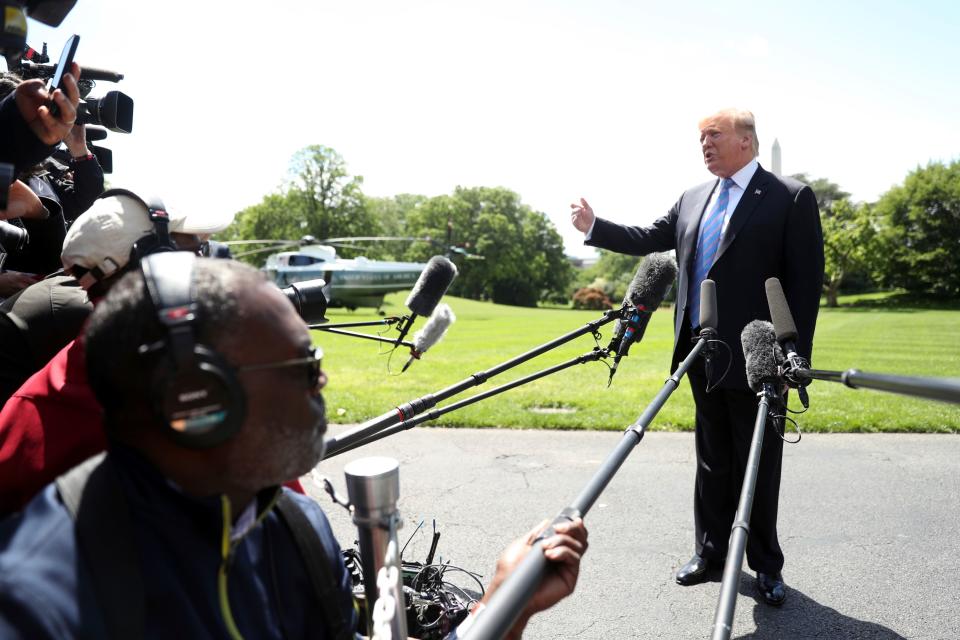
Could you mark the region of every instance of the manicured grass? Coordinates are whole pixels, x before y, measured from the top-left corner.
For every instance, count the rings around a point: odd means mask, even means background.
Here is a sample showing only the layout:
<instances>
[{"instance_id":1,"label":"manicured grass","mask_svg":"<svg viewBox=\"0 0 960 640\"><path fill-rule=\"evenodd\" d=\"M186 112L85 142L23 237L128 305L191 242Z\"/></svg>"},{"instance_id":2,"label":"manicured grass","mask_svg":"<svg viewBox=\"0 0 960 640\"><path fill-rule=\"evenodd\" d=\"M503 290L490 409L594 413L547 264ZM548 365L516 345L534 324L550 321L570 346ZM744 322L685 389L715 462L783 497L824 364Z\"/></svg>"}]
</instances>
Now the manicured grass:
<instances>
[{"instance_id":1,"label":"manicured grass","mask_svg":"<svg viewBox=\"0 0 960 640\"><path fill-rule=\"evenodd\" d=\"M444 339L401 375L395 375L407 360L406 350L399 350L389 360L377 343L318 331L313 335L325 352L324 367L331 379L325 394L331 422L354 423L381 414L402 403L442 389L601 317L599 312L509 307L456 298L445 298L458 317ZM672 309L662 307L652 318L644 338L621 363L611 388L606 388L608 369L601 363L582 364L451 413L429 424L449 426L620 430L632 423L662 387L668 372L672 347ZM882 296L860 297L837 309L821 308L813 361L817 368L842 370L854 367L873 373L960 377L960 311L904 306L890 308L882 304ZM851 390L837 383L815 382L809 387L812 408L798 419L805 431L893 431L960 432L960 406L865 390ZM443 405L591 351L594 341L588 334L504 373L443 403ZM653 429L688 430L693 428L693 402L685 380L656 417ZM372 309L354 311L330 310L332 322L376 319ZM386 314L401 315L406 293L387 296ZM602 329L604 347L612 331L612 323ZM572 410L536 412L535 408Z\"/></svg>"}]
</instances>

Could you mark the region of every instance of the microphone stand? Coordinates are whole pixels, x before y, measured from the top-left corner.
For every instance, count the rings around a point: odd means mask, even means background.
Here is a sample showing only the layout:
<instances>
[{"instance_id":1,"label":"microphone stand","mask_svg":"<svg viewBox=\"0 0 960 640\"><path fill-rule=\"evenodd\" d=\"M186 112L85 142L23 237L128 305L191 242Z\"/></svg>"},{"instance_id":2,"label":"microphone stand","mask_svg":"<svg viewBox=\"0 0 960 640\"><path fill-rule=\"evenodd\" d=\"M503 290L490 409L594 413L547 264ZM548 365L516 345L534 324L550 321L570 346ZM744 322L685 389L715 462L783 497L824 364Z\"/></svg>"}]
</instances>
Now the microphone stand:
<instances>
[{"instance_id":1,"label":"microphone stand","mask_svg":"<svg viewBox=\"0 0 960 640\"><path fill-rule=\"evenodd\" d=\"M625 310L626 306L606 311L602 317L562 336L487 370L473 374L464 380L433 394L428 394L396 408L366 422L351 430L327 440L326 448L328 452L343 450L352 445L363 441L386 428L404 421L469 388L485 383L488 379L585 334L594 333L602 326L619 318Z\"/></svg>"},{"instance_id":2,"label":"microphone stand","mask_svg":"<svg viewBox=\"0 0 960 640\"><path fill-rule=\"evenodd\" d=\"M705 347L708 338L702 332L700 337L687 356L665 382L662 389L634 423L627 428L621 441L570 506L564 508L534 543L533 547L492 596L486 607L478 614L474 623L465 636L469 640L495 640L505 637L534 593L548 568L548 564L542 549L542 541L554 534L553 526L562 522L585 516L634 448L642 439L648 426L673 392L695 359Z\"/></svg>"},{"instance_id":3,"label":"microphone stand","mask_svg":"<svg viewBox=\"0 0 960 640\"><path fill-rule=\"evenodd\" d=\"M567 361L494 388L389 427L361 441L346 445L335 444L327 447L324 459L339 455L402 431L408 430L423 423L440 417L450 412L470 405L485 399L563 370L575 365L598 361L610 354L607 350L596 348L592 351Z\"/></svg>"},{"instance_id":4,"label":"microphone stand","mask_svg":"<svg viewBox=\"0 0 960 640\"><path fill-rule=\"evenodd\" d=\"M900 376L862 372L854 368L843 371L835 371L800 368L792 371L797 377L807 380L818 380L841 383L852 389L866 388L951 403L960 404L960 379Z\"/></svg>"},{"instance_id":5,"label":"microphone stand","mask_svg":"<svg viewBox=\"0 0 960 640\"><path fill-rule=\"evenodd\" d=\"M740 576L746 546L767 417L772 408L779 405L778 385L774 382L763 382L762 390L758 394L760 399L738 506L731 532L729 547L722 578L720 593L712 629L711 640L726 640L730 638Z\"/></svg>"}]
</instances>

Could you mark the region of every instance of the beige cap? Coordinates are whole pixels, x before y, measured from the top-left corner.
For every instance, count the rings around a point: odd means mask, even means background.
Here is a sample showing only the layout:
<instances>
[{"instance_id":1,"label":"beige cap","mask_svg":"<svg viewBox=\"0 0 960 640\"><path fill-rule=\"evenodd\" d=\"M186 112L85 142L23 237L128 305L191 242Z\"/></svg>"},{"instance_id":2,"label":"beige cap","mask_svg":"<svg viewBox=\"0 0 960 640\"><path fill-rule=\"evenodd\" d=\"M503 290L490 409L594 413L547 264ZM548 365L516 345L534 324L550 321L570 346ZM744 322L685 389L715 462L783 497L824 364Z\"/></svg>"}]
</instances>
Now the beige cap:
<instances>
[{"instance_id":1,"label":"beige cap","mask_svg":"<svg viewBox=\"0 0 960 640\"><path fill-rule=\"evenodd\" d=\"M193 234L203 234L207 235L220 232L230 225L233 219L233 215L218 215L210 214L200 215L196 212L183 213L186 209L182 209L178 206L168 206L167 210L170 217L170 232Z\"/></svg>"},{"instance_id":2,"label":"beige cap","mask_svg":"<svg viewBox=\"0 0 960 640\"><path fill-rule=\"evenodd\" d=\"M123 194L99 199L73 222L65 236L61 258L65 270L77 266L100 273L96 277L80 284L88 289L96 280L109 276L125 266L129 261L133 244L142 237L153 232L154 228L146 208L135 199Z\"/></svg>"}]
</instances>

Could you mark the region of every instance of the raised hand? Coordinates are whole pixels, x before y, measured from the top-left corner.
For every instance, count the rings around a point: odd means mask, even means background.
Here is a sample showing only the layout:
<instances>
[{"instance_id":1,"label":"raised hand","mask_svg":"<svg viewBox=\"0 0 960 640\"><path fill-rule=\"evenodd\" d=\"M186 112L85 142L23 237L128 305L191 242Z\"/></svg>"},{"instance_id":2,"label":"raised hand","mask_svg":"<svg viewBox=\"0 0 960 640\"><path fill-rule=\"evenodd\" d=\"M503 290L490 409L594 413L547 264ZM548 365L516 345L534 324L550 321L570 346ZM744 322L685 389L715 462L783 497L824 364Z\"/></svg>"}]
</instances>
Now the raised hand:
<instances>
[{"instance_id":1,"label":"raised hand","mask_svg":"<svg viewBox=\"0 0 960 640\"><path fill-rule=\"evenodd\" d=\"M591 207L584 198L580 198L580 204L570 204L572 210L571 215L571 222L576 229L584 233L588 232L594 223L595 215Z\"/></svg>"}]
</instances>

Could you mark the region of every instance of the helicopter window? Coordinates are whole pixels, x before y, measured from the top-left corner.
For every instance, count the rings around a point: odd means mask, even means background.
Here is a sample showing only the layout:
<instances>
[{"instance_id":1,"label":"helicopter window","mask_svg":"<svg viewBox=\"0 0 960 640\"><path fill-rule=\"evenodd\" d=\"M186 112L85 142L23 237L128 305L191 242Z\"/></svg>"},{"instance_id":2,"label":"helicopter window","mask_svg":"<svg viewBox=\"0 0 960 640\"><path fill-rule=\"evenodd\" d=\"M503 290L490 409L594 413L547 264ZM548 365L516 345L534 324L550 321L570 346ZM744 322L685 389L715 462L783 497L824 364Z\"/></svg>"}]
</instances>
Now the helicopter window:
<instances>
[{"instance_id":1,"label":"helicopter window","mask_svg":"<svg viewBox=\"0 0 960 640\"><path fill-rule=\"evenodd\" d=\"M321 262L324 260L315 258L310 256L302 255L294 255L289 257L289 266L306 266L317 262Z\"/></svg>"}]
</instances>

